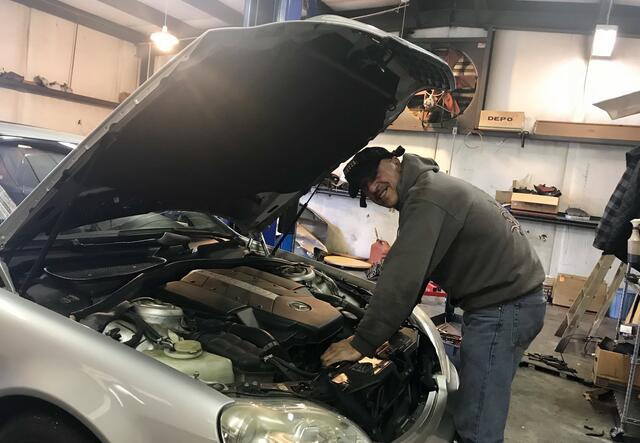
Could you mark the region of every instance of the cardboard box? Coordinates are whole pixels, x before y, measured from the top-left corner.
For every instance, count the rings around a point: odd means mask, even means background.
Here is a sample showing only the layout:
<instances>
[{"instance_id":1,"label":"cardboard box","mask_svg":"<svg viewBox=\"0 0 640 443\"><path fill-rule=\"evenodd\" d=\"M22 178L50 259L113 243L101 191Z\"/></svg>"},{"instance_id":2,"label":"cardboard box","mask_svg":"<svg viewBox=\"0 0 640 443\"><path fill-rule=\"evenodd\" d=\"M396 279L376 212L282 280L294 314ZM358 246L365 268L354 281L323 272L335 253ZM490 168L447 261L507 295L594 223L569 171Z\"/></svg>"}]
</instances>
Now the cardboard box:
<instances>
[{"instance_id":1,"label":"cardboard box","mask_svg":"<svg viewBox=\"0 0 640 443\"><path fill-rule=\"evenodd\" d=\"M519 193L514 192L511 196L511 205L512 209L522 211L546 213L547 214L558 214L559 197L555 197L535 194Z\"/></svg>"},{"instance_id":2,"label":"cardboard box","mask_svg":"<svg viewBox=\"0 0 640 443\"><path fill-rule=\"evenodd\" d=\"M495 200L501 204L511 203L512 191L502 191L496 190L495 193Z\"/></svg>"},{"instance_id":3,"label":"cardboard box","mask_svg":"<svg viewBox=\"0 0 640 443\"><path fill-rule=\"evenodd\" d=\"M553 289L553 304L558 306L571 307L575 301L580 291L588 278L567 274L561 274L560 272L557 276ZM595 297L588 306L587 310L593 312L597 312L604 302L606 296L607 286L605 283L601 283Z\"/></svg>"},{"instance_id":4,"label":"cardboard box","mask_svg":"<svg viewBox=\"0 0 640 443\"><path fill-rule=\"evenodd\" d=\"M478 126L479 129L505 131L520 132L524 130L525 118L524 112L494 111L490 110L481 110Z\"/></svg>"},{"instance_id":5,"label":"cardboard box","mask_svg":"<svg viewBox=\"0 0 640 443\"><path fill-rule=\"evenodd\" d=\"M613 382L615 384L627 386L630 368L630 355L608 351L597 346L595 352L593 372L594 376L594 381L597 385L608 387L607 383L598 382L600 378ZM636 371L634 379L634 387L640 387L640 371Z\"/></svg>"}]
</instances>

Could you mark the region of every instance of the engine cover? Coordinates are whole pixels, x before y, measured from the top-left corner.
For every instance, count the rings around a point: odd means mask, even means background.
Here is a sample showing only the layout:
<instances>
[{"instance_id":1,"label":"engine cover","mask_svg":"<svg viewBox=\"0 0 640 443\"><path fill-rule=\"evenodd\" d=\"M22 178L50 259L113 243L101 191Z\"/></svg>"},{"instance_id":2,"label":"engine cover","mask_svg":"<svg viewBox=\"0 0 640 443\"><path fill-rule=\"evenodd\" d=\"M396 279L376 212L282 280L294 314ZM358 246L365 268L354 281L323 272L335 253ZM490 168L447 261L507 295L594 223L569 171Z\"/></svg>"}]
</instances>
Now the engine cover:
<instances>
[{"instance_id":1,"label":"engine cover","mask_svg":"<svg viewBox=\"0 0 640 443\"><path fill-rule=\"evenodd\" d=\"M238 267L230 269L222 269L194 270L179 281L168 282L165 286L165 290L172 295L178 305L210 311L221 316L229 316L248 307L252 307L259 326L286 339L302 342L321 343L341 330L343 318L341 313L328 303L317 299L302 284L272 274L247 267Z\"/></svg>"}]
</instances>

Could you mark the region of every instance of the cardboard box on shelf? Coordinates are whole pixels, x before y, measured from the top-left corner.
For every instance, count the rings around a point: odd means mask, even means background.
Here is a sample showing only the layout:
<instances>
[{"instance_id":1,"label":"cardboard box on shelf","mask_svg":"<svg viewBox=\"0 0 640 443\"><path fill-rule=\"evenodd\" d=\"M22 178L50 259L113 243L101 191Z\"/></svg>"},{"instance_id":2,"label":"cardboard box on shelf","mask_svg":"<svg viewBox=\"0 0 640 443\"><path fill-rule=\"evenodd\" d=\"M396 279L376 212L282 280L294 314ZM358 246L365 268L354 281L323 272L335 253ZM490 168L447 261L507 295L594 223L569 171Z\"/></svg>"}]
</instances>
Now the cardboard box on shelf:
<instances>
[{"instance_id":1,"label":"cardboard box on shelf","mask_svg":"<svg viewBox=\"0 0 640 443\"><path fill-rule=\"evenodd\" d=\"M628 381L630 366L630 355L605 350L597 346L595 353L593 371L595 384L600 385L609 385L605 383L598 382L599 379L603 379L608 380L620 385L626 385ZM635 387L640 387L640 370L635 373L634 384Z\"/></svg>"},{"instance_id":2,"label":"cardboard box on shelf","mask_svg":"<svg viewBox=\"0 0 640 443\"><path fill-rule=\"evenodd\" d=\"M489 110L481 110L478 126L479 129L519 132L523 131L525 122L525 116L524 112L497 111Z\"/></svg>"},{"instance_id":3,"label":"cardboard box on shelf","mask_svg":"<svg viewBox=\"0 0 640 443\"><path fill-rule=\"evenodd\" d=\"M513 192L511 196L511 205L512 209L520 211L535 212L549 214L557 214L558 212L559 198L550 196L534 194L520 193Z\"/></svg>"},{"instance_id":4,"label":"cardboard box on shelf","mask_svg":"<svg viewBox=\"0 0 640 443\"><path fill-rule=\"evenodd\" d=\"M512 191L504 191L496 190L495 193L495 197L496 201L502 204L510 203L511 201Z\"/></svg>"},{"instance_id":5,"label":"cardboard box on shelf","mask_svg":"<svg viewBox=\"0 0 640 443\"><path fill-rule=\"evenodd\" d=\"M587 278L569 274L563 274L561 273L557 275L553 289L553 304L558 306L571 307L576 299ZM607 286L605 283L600 283L595 297L588 306L587 310L593 312L597 312L605 301Z\"/></svg>"}]
</instances>

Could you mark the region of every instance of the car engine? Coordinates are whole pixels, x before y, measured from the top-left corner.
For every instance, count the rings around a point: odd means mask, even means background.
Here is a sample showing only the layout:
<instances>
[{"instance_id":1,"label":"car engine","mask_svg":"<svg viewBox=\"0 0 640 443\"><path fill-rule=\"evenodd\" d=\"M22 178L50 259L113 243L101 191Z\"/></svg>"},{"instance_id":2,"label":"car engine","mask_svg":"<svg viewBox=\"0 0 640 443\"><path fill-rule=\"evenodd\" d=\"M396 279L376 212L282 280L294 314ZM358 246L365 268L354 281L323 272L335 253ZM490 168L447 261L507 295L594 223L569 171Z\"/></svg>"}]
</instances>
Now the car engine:
<instances>
[{"instance_id":1,"label":"car engine","mask_svg":"<svg viewBox=\"0 0 640 443\"><path fill-rule=\"evenodd\" d=\"M329 345L353 334L371 294L351 284L333 278L306 264L266 260L257 265L243 265L227 268L196 268L185 273L182 278L168 281L136 297L123 301L110 311L93 313L80 320L85 324L230 396L241 397L283 396L301 398L323 404L351 418L376 441L391 441L403 433L412 423L412 417L429 392L436 388L432 375L438 363L432 344L414 327L408 323L376 351L375 356L352 363L343 362L324 369L319 358Z\"/></svg>"}]
</instances>

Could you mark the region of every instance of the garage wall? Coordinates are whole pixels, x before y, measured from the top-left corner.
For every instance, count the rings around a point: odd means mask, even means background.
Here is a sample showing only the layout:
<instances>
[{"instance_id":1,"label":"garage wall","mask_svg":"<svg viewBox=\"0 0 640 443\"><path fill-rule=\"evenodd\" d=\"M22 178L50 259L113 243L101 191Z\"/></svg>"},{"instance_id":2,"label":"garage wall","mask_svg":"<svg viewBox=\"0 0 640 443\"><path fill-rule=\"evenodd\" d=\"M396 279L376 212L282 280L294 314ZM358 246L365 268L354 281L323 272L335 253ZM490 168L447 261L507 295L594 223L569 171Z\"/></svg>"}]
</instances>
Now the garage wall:
<instances>
[{"instance_id":1,"label":"garage wall","mask_svg":"<svg viewBox=\"0 0 640 443\"><path fill-rule=\"evenodd\" d=\"M117 102L120 92L132 92L137 86L139 63L135 46L130 43L8 0L0 0L0 70L16 72L29 80L38 75L50 81L69 84L75 93L105 100ZM86 135L110 113L111 109L0 88L0 119Z\"/></svg>"},{"instance_id":2,"label":"garage wall","mask_svg":"<svg viewBox=\"0 0 640 443\"><path fill-rule=\"evenodd\" d=\"M591 36L554 33L513 31L506 30L496 32L485 105L485 109L513 111L526 111L526 128L530 130L535 120L551 120L577 122L611 123L609 116L603 111L593 106L593 103L640 90L640 38L618 38L612 59L589 59ZM614 121L617 124L640 125L640 114Z\"/></svg>"},{"instance_id":3,"label":"garage wall","mask_svg":"<svg viewBox=\"0 0 640 443\"><path fill-rule=\"evenodd\" d=\"M612 123L606 114L591 105L595 101L620 95L640 89L640 39L618 39L613 60L588 60L589 37L580 35L515 31L497 31L487 93L487 109L524 111L527 117L526 124L529 130L536 119L600 122ZM560 208L579 207L596 216L601 216L608 200L624 170L626 148L591 144L530 141L521 149L520 140L472 135L429 134L389 131L376 138L371 144L393 148L401 143L408 151L435 158L443 170L468 181L492 195L498 190L508 190L513 179L525 179L531 182L558 186L563 192ZM364 257L368 256L370 245L375 239L372 227L377 226L383 237L390 241L395 240L398 215L383 208L359 209L357 200L334 196L316 195L309 205L334 225L329 242L336 250ZM559 272L588 275L600 254L592 245L594 232L587 229L534 222L522 222L528 237L541 259L547 274L554 275ZM640 124L640 116L634 116L616 121L628 124Z\"/></svg>"}]
</instances>

